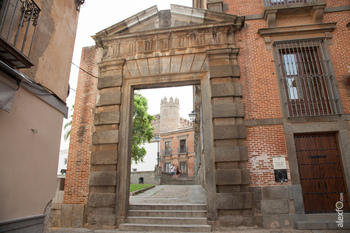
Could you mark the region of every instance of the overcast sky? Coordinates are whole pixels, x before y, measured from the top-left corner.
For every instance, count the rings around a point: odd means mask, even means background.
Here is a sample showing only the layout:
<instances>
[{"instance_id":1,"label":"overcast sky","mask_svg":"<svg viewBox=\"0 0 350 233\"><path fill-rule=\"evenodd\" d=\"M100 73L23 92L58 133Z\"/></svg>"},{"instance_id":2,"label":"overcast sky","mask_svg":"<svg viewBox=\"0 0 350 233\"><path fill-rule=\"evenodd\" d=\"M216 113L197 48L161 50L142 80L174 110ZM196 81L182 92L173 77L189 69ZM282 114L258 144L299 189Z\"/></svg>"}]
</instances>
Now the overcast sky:
<instances>
[{"instance_id":1,"label":"overcast sky","mask_svg":"<svg viewBox=\"0 0 350 233\"><path fill-rule=\"evenodd\" d=\"M94 41L91 38L92 35L129 17L157 4L158 10L163 10L170 9L170 4L174 4L192 7L192 0L131 0L127 1L105 0L86 0L84 5L80 9L79 21L73 57L73 63L80 66L80 59L82 47L94 45ZM166 96L169 100L170 96L179 98L180 102L180 116L188 119L188 115L192 110L192 87L179 88L156 89L143 90L142 93L149 101L149 114L153 115L159 113L160 99ZM75 99L75 92L77 84L78 72L78 68L72 65L70 79L70 85L74 90L71 90L71 93L67 100L67 106L71 107L74 103ZM61 139L61 149L68 149L70 143ZM64 120L64 125L67 121L69 120Z\"/></svg>"}]
</instances>

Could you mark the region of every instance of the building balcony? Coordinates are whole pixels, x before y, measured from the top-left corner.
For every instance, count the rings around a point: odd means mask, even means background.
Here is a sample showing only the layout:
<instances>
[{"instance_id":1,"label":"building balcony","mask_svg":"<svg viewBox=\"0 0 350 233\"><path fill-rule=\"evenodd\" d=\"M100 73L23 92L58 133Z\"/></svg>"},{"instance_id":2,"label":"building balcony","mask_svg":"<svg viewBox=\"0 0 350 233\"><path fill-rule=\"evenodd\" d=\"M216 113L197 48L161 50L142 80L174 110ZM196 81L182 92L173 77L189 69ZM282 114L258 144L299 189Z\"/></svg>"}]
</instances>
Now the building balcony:
<instances>
[{"instance_id":1,"label":"building balcony","mask_svg":"<svg viewBox=\"0 0 350 233\"><path fill-rule=\"evenodd\" d=\"M31 51L36 30L39 16L41 10L33 0L0 0L0 60L15 69L24 68L29 68L34 65L30 62L29 57Z\"/></svg>"},{"instance_id":2,"label":"building balcony","mask_svg":"<svg viewBox=\"0 0 350 233\"><path fill-rule=\"evenodd\" d=\"M316 3L320 3L320 2L324 3L327 1L323 0L263 0L264 6L265 7L269 7L273 6L274 7L279 6L290 7L294 5L294 6L299 5L304 5L302 6L311 5Z\"/></svg>"},{"instance_id":3,"label":"building balcony","mask_svg":"<svg viewBox=\"0 0 350 233\"><path fill-rule=\"evenodd\" d=\"M188 150L188 148L186 147L181 147L183 148L178 148L177 152L179 153L177 154L187 154Z\"/></svg>"},{"instance_id":4,"label":"building balcony","mask_svg":"<svg viewBox=\"0 0 350 233\"><path fill-rule=\"evenodd\" d=\"M172 155L172 151L168 150L162 150L161 152L161 156L167 156L171 157Z\"/></svg>"},{"instance_id":5,"label":"building balcony","mask_svg":"<svg viewBox=\"0 0 350 233\"><path fill-rule=\"evenodd\" d=\"M281 15L293 15L296 13L304 13L312 16L315 24L322 23L323 15L324 10L326 6L326 0L263 0L264 8L264 18L267 20L269 29L276 26L276 15L280 14Z\"/></svg>"}]
</instances>

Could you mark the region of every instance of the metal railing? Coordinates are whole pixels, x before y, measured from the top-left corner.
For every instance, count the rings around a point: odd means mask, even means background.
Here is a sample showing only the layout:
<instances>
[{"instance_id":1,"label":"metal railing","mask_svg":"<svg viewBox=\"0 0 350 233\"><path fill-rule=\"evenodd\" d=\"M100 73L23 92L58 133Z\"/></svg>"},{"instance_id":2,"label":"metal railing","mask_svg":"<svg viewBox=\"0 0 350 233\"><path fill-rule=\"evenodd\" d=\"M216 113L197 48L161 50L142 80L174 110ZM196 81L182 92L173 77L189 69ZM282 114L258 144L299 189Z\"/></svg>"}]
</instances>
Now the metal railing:
<instances>
[{"instance_id":1,"label":"metal railing","mask_svg":"<svg viewBox=\"0 0 350 233\"><path fill-rule=\"evenodd\" d=\"M5 41L23 55L28 58L30 54L36 30L39 16L41 10L33 0L1 0L2 4L0 10L0 33L1 39Z\"/></svg>"},{"instance_id":2,"label":"metal railing","mask_svg":"<svg viewBox=\"0 0 350 233\"><path fill-rule=\"evenodd\" d=\"M172 151L170 150L162 150L161 152L161 156L171 156L172 155Z\"/></svg>"},{"instance_id":3,"label":"metal railing","mask_svg":"<svg viewBox=\"0 0 350 233\"><path fill-rule=\"evenodd\" d=\"M187 153L188 149L187 151L187 147L181 147L176 150L178 150L178 154L183 154Z\"/></svg>"},{"instance_id":4,"label":"metal railing","mask_svg":"<svg viewBox=\"0 0 350 233\"><path fill-rule=\"evenodd\" d=\"M273 6L286 5L290 5L300 3L308 3L319 2L323 2L326 0L263 0L264 6L265 7Z\"/></svg>"}]
</instances>

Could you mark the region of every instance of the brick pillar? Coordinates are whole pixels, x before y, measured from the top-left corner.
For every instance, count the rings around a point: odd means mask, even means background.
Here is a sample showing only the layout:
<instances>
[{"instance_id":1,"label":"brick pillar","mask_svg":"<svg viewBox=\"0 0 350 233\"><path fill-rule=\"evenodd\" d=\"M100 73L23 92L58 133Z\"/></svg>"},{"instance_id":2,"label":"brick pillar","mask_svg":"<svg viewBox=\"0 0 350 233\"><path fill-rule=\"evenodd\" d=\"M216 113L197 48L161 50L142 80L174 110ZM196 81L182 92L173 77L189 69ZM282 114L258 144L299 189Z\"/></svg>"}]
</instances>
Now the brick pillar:
<instances>
[{"instance_id":1,"label":"brick pillar","mask_svg":"<svg viewBox=\"0 0 350 233\"><path fill-rule=\"evenodd\" d=\"M237 62L238 48L220 48L207 51L209 60L211 89L213 136L215 171L215 177L218 220L221 225L254 225L252 210L252 196L249 191L250 177L249 169L247 169L248 153L245 143L246 137L246 128L243 121L244 117L243 103L241 102L242 96L242 87L240 81L240 70Z\"/></svg>"},{"instance_id":2,"label":"brick pillar","mask_svg":"<svg viewBox=\"0 0 350 233\"><path fill-rule=\"evenodd\" d=\"M90 150L89 150L91 139L91 127L93 119L92 110L95 100L97 79L89 74L96 76L98 75L98 70L96 64L96 56L97 52L95 47L86 47L82 49L81 63L80 67L89 73L87 73L81 70L79 72L74 111L71 130L66 179L65 180L64 199L62 207L62 227L83 227L83 218L84 206L87 202L89 173L90 169Z\"/></svg>"},{"instance_id":3,"label":"brick pillar","mask_svg":"<svg viewBox=\"0 0 350 233\"><path fill-rule=\"evenodd\" d=\"M120 111L121 99L122 73L122 67L125 60L109 60L104 59L99 63L100 73L100 77L97 84L98 90L96 101L96 107L94 110L94 115L92 131L91 152L89 187L89 193L87 207L87 225L92 228L114 229L116 225L116 204L117 166L117 160L119 136Z\"/></svg>"}]
</instances>

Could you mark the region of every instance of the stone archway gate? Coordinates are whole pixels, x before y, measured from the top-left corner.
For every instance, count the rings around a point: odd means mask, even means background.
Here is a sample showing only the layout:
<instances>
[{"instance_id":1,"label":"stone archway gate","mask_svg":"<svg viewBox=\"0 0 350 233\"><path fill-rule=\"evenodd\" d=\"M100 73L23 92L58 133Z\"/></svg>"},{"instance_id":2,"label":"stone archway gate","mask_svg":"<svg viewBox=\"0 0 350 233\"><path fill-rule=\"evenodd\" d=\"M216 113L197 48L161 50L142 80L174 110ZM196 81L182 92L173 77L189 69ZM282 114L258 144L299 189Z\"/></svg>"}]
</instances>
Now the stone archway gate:
<instances>
[{"instance_id":1,"label":"stone archway gate","mask_svg":"<svg viewBox=\"0 0 350 233\"><path fill-rule=\"evenodd\" d=\"M100 72L92 132L91 161L88 202L86 213L86 223L91 227L102 227L106 228L117 227L124 222L128 214L131 159L130 155L131 145L131 137L133 94L134 89L186 85L201 85L202 121L204 157L203 166L204 187L207 194L207 202L208 220L216 222L240 225L250 224L252 220L252 199L249 190L250 176L246 164L248 157L247 149L245 145L246 131L243 121L244 115L239 67L237 61L239 49L235 47L235 32L241 29L245 18L232 15L187 7L171 5L171 10L159 11L154 6L94 35L97 46L103 47L103 56L99 64Z\"/></svg>"}]
</instances>

